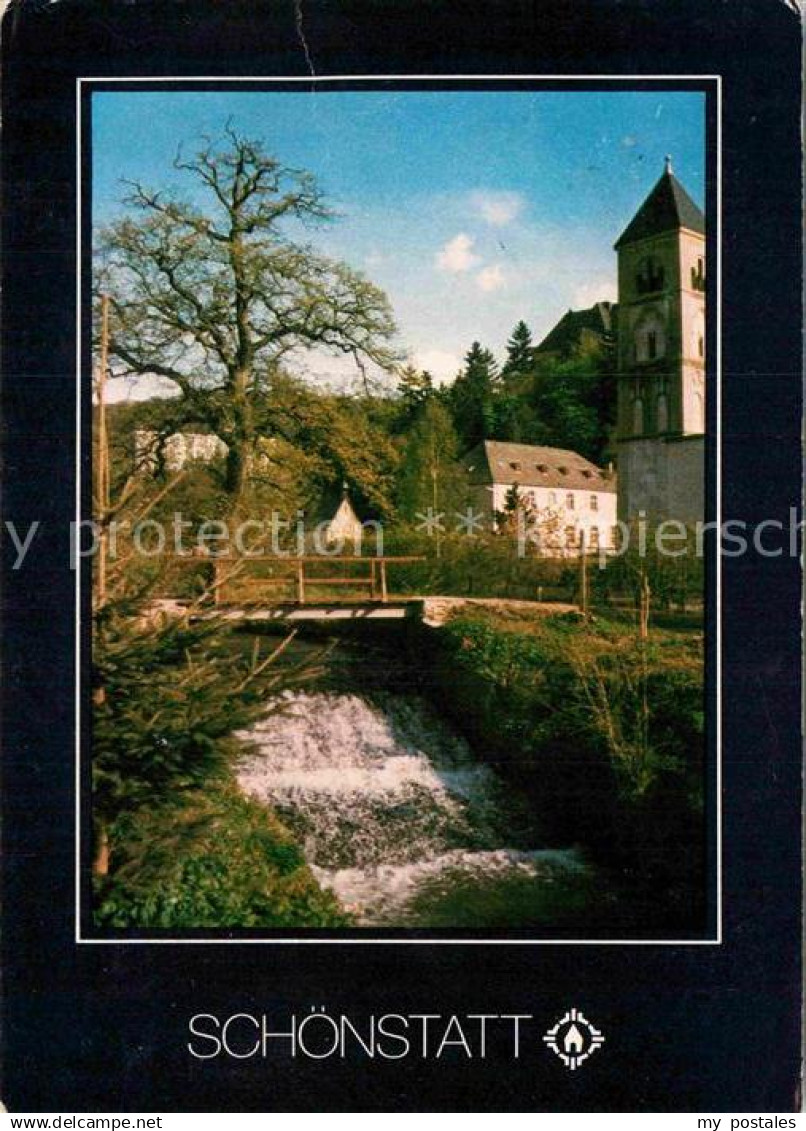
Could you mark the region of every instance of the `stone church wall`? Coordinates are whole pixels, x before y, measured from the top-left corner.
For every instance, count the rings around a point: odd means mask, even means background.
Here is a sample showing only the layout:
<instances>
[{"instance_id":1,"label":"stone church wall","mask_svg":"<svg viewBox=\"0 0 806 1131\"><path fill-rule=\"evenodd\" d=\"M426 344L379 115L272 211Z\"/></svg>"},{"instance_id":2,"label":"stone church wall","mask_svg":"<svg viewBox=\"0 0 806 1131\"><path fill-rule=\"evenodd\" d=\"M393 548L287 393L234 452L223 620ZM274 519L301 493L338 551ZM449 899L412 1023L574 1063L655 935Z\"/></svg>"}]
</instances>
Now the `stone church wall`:
<instances>
[{"instance_id":1,"label":"stone church wall","mask_svg":"<svg viewBox=\"0 0 806 1131\"><path fill-rule=\"evenodd\" d=\"M637 439L621 444L619 454L619 518L625 521L636 518L642 510L649 519L677 519L688 524L702 519L705 512L705 439L702 435L669 439Z\"/></svg>"}]
</instances>

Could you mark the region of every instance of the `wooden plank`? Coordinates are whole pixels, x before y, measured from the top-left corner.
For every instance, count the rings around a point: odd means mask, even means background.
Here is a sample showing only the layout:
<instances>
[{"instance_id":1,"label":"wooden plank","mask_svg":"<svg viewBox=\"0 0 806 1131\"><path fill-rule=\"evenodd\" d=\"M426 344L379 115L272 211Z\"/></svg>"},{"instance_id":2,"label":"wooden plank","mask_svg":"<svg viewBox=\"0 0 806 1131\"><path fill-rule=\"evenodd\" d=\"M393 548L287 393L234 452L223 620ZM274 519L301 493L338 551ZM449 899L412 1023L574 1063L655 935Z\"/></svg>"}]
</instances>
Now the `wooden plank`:
<instances>
[{"instance_id":1,"label":"wooden plank","mask_svg":"<svg viewBox=\"0 0 806 1131\"><path fill-rule=\"evenodd\" d=\"M372 582L370 578L355 578L335 577L327 578L313 577L307 576L306 583L309 588L312 585L335 585L358 586L371 586Z\"/></svg>"},{"instance_id":2,"label":"wooden plank","mask_svg":"<svg viewBox=\"0 0 806 1131\"><path fill-rule=\"evenodd\" d=\"M238 585L250 586L265 585L269 586L274 585L293 585L297 582L294 574L290 574L282 578L241 578L237 579Z\"/></svg>"},{"instance_id":3,"label":"wooden plank","mask_svg":"<svg viewBox=\"0 0 806 1131\"><path fill-rule=\"evenodd\" d=\"M300 563L378 562L399 563L422 562L428 559L424 556L396 556L378 557L346 555L337 557L325 555L314 556L286 557L271 555L238 555L232 554L196 555L186 553L182 554L165 554L159 556L169 559L173 559L197 565L201 562L218 561L238 561L246 564L251 563L269 562L294 566Z\"/></svg>"}]
</instances>

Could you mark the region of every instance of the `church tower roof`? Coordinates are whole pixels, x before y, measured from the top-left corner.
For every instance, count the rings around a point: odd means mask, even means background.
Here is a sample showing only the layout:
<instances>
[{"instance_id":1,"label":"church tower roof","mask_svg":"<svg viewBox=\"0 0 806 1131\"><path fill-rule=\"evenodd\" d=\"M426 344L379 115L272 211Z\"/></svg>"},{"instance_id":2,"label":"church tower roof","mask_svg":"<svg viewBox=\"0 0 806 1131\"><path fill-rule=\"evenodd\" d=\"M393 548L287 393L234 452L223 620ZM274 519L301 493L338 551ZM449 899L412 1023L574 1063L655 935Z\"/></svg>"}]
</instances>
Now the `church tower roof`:
<instances>
[{"instance_id":1,"label":"church tower roof","mask_svg":"<svg viewBox=\"0 0 806 1131\"><path fill-rule=\"evenodd\" d=\"M705 234L705 220L702 212L673 174L670 159L667 158L664 172L616 243L615 248L667 232L684 228Z\"/></svg>"}]
</instances>

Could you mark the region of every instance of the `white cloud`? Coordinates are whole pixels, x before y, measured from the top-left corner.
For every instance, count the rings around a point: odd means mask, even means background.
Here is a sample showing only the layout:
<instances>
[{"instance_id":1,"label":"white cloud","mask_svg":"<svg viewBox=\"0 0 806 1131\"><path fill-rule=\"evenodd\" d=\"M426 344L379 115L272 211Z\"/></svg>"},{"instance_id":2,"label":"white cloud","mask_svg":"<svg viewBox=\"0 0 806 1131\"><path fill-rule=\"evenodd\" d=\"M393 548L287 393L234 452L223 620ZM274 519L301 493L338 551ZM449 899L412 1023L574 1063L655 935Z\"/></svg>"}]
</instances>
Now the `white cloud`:
<instances>
[{"instance_id":1,"label":"white cloud","mask_svg":"<svg viewBox=\"0 0 806 1131\"><path fill-rule=\"evenodd\" d=\"M521 194L514 192L501 191L497 192L480 191L473 194L471 198L473 205L481 215L486 222L494 226L505 226L518 217L523 210L525 201Z\"/></svg>"},{"instance_id":2,"label":"white cloud","mask_svg":"<svg viewBox=\"0 0 806 1131\"><path fill-rule=\"evenodd\" d=\"M475 241L465 233L459 233L453 239L449 240L437 254L436 259L437 266L444 271L452 273L458 273L468 271L481 261L479 256L473 253L472 249Z\"/></svg>"},{"instance_id":3,"label":"white cloud","mask_svg":"<svg viewBox=\"0 0 806 1131\"><path fill-rule=\"evenodd\" d=\"M445 350L433 349L414 352L413 364L419 369L428 371L438 383L447 380L452 380L461 367L461 361L458 355Z\"/></svg>"},{"instance_id":4,"label":"white cloud","mask_svg":"<svg viewBox=\"0 0 806 1131\"><path fill-rule=\"evenodd\" d=\"M476 284L484 292L492 292L501 288L505 285L506 281L503 271L499 265L494 265L483 268L476 276Z\"/></svg>"}]
</instances>

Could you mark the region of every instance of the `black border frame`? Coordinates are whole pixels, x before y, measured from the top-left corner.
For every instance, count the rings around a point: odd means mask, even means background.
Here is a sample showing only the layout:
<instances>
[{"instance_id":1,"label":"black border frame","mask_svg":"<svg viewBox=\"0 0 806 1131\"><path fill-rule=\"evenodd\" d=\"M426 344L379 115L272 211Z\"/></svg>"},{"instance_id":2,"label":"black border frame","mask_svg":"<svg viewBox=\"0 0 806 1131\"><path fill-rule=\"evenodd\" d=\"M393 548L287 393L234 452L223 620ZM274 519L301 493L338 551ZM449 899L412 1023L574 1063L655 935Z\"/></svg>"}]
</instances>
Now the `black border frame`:
<instances>
[{"instance_id":1,"label":"black border frame","mask_svg":"<svg viewBox=\"0 0 806 1131\"><path fill-rule=\"evenodd\" d=\"M801 574L797 557L723 559L724 942L720 947L299 947L77 947L73 941L72 576L68 566L74 429L75 79L77 75L308 74L293 0L163 1L13 0L3 23L3 519L41 522L29 567L15 573L13 547L3 541L3 729L4 963L3 1100L12 1111L502 1111L794 1111L799 1103L801 872ZM800 513L802 381L800 94L801 35L798 14L777 0L592 0L572 6L562 0L491 0L485 7L431 0L306 0L303 29L316 70L324 74L721 74L723 78L723 392L722 439L723 517L753 523ZM268 1061L194 1063L187 1053L188 1017L198 1011L266 1010L280 1021L320 1004L356 1019L384 1012L530 1012L546 1028L574 1004L605 1032L606 1047L574 1074L534 1045L517 1060L493 1049L486 1060L306 1061L279 1053Z\"/></svg>"}]
</instances>

